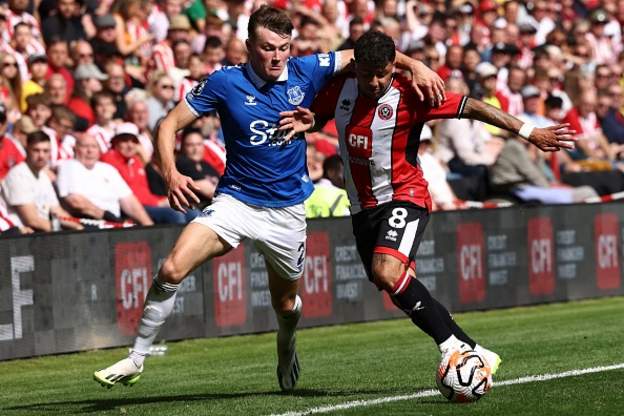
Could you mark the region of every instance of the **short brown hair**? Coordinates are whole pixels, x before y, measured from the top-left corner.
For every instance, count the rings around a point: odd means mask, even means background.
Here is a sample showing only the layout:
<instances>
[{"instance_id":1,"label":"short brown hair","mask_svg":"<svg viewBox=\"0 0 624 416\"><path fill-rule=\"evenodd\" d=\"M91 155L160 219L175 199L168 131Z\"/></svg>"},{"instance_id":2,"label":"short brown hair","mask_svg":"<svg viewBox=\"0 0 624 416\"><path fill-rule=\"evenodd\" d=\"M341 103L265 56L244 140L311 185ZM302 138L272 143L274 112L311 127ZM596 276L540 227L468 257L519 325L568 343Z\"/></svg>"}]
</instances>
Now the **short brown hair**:
<instances>
[{"instance_id":1,"label":"short brown hair","mask_svg":"<svg viewBox=\"0 0 624 416\"><path fill-rule=\"evenodd\" d=\"M256 31L258 27L264 27L280 35L287 36L292 36L293 25L289 17L281 10L267 5L263 5L250 16L248 27L248 37L253 40L256 35Z\"/></svg>"},{"instance_id":2,"label":"short brown hair","mask_svg":"<svg viewBox=\"0 0 624 416\"><path fill-rule=\"evenodd\" d=\"M33 109L39 105L43 105L49 107L51 106L51 99L47 93L38 93L30 95L26 98L26 100L28 110Z\"/></svg>"},{"instance_id":3,"label":"short brown hair","mask_svg":"<svg viewBox=\"0 0 624 416\"><path fill-rule=\"evenodd\" d=\"M76 121L76 115L67 107L63 105L54 105L51 107L52 113L51 117L57 122L61 123L61 120L68 120L74 125Z\"/></svg>"},{"instance_id":4,"label":"short brown hair","mask_svg":"<svg viewBox=\"0 0 624 416\"><path fill-rule=\"evenodd\" d=\"M27 147L30 147L38 144L44 142L50 142L50 139L48 135L44 132L40 130L27 134Z\"/></svg>"}]
</instances>

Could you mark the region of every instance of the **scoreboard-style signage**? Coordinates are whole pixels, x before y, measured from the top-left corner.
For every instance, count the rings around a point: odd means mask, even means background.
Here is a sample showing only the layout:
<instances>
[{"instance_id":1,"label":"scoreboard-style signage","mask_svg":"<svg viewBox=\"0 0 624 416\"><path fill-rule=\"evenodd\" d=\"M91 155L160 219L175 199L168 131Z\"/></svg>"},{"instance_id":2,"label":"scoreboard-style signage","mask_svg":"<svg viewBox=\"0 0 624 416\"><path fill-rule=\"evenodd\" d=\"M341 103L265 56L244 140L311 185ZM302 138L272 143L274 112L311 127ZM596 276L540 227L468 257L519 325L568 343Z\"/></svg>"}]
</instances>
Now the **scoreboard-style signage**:
<instances>
[{"instance_id":1,"label":"scoreboard-style signage","mask_svg":"<svg viewBox=\"0 0 624 416\"><path fill-rule=\"evenodd\" d=\"M417 277L432 293L452 311L467 311L624 294L622 258L624 242L624 203L529 207L437 213L433 215L420 245L416 261ZM143 311L143 303L154 276L178 235L180 227L162 227L63 233L0 239L0 360L131 344ZM246 241L230 253L206 263L191 273L179 287L172 315L161 332L160 338L169 340L271 331L276 328L264 259L252 242ZM304 303L302 327L403 317L387 296L369 282L356 250L349 218L310 221L300 294Z\"/></svg>"}]
</instances>

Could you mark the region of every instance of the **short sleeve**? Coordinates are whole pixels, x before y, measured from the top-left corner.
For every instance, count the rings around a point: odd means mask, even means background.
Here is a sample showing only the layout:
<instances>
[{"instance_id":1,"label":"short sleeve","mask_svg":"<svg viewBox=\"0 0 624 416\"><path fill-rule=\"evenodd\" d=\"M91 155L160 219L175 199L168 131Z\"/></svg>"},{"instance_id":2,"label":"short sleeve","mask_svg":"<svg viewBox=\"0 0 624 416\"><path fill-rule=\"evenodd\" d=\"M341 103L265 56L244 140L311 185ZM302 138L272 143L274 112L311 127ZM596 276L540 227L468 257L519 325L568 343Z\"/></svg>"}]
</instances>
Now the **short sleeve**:
<instances>
[{"instance_id":1,"label":"short sleeve","mask_svg":"<svg viewBox=\"0 0 624 416\"><path fill-rule=\"evenodd\" d=\"M109 171L107 174L108 179L111 181L111 186L116 195L121 199L126 197L132 194L133 192L117 170L111 165L105 165Z\"/></svg>"},{"instance_id":2,"label":"short sleeve","mask_svg":"<svg viewBox=\"0 0 624 416\"><path fill-rule=\"evenodd\" d=\"M328 53L323 53L311 55L299 58L294 58L296 63L301 68L298 68L310 78L314 87L314 90L318 92L332 78L336 71L336 53L332 51Z\"/></svg>"},{"instance_id":3,"label":"short sleeve","mask_svg":"<svg viewBox=\"0 0 624 416\"><path fill-rule=\"evenodd\" d=\"M57 183L58 195L62 198L66 197L72 193L76 192L77 187L75 179L76 175L75 162L71 161L64 161L63 163L59 164L58 168Z\"/></svg>"},{"instance_id":4,"label":"short sleeve","mask_svg":"<svg viewBox=\"0 0 624 416\"><path fill-rule=\"evenodd\" d=\"M5 178L2 187L7 204L13 206L35 203L36 196L35 191L31 181L29 181L25 174L28 173L22 167L22 165L18 165L13 168Z\"/></svg>"},{"instance_id":5,"label":"short sleeve","mask_svg":"<svg viewBox=\"0 0 624 416\"><path fill-rule=\"evenodd\" d=\"M201 81L187 93L184 100L191 112L198 117L217 110L219 103L219 91L223 90L227 78L223 70L219 70L209 76Z\"/></svg>"},{"instance_id":6,"label":"short sleeve","mask_svg":"<svg viewBox=\"0 0 624 416\"><path fill-rule=\"evenodd\" d=\"M468 97L453 93L447 92L446 95L446 99L443 104L438 107L432 107L426 103L420 102L418 106L423 110L418 112L423 117L422 121L427 121L435 119L440 119L461 118Z\"/></svg>"}]
</instances>

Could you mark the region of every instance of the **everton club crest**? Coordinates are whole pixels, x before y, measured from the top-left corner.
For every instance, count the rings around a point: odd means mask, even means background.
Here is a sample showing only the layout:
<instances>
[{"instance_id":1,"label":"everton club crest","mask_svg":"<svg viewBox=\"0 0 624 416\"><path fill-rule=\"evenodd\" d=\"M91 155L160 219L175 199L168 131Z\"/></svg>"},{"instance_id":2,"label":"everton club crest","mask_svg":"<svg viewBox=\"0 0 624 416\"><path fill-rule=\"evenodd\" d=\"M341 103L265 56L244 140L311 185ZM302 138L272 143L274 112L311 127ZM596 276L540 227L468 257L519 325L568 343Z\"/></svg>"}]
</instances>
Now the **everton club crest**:
<instances>
[{"instance_id":1,"label":"everton club crest","mask_svg":"<svg viewBox=\"0 0 624 416\"><path fill-rule=\"evenodd\" d=\"M288 98L288 102L291 104L296 106L301 104L305 96L304 92L303 92L299 86L295 86L287 90Z\"/></svg>"}]
</instances>

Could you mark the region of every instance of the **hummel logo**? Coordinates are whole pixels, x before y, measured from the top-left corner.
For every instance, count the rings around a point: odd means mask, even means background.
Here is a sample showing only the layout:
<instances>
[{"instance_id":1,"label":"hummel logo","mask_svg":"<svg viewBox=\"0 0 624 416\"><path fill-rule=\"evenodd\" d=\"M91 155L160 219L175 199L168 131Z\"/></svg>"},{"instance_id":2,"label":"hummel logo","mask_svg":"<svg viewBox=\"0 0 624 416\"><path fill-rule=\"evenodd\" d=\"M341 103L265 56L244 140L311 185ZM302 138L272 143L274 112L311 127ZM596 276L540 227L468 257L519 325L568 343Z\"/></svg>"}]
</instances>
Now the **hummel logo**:
<instances>
[{"instance_id":1,"label":"hummel logo","mask_svg":"<svg viewBox=\"0 0 624 416\"><path fill-rule=\"evenodd\" d=\"M340 108L341 109L345 111L349 111L349 109L351 105L351 101L348 99L344 99L341 101Z\"/></svg>"},{"instance_id":2,"label":"hummel logo","mask_svg":"<svg viewBox=\"0 0 624 416\"><path fill-rule=\"evenodd\" d=\"M396 242L398 236L398 232L394 230L389 230L386 235L384 239L392 241Z\"/></svg>"},{"instance_id":3,"label":"hummel logo","mask_svg":"<svg viewBox=\"0 0 624 416\"><path fill-rule=\"evenodd\" d=\"M201 214L202 217L206 217L210 216L215 212L214 209L206 208Z\"/></svg>"},{"instance_id":4,"label":"hummel logo","mask_svg":"<svg viewBox=\"0 0 624 416\"><path fill-rule=\"evenodd\" d=\"M247 95L245 105L253 105L253 106L257 105L256 98L255 96L251 95Z\"/></svg>"},{"instance_id":5,"label":"hummel logo","mask_svg":"<svg viewBox=\"0 0 624 416\"><path fill-rule=\"evenodd\" d=\"M422 306L421 301L418 301L414 307L412 308L412 312L418 311L420 310L424 310L425 308L426 307Z\"/></svg>"}]
</instances>

